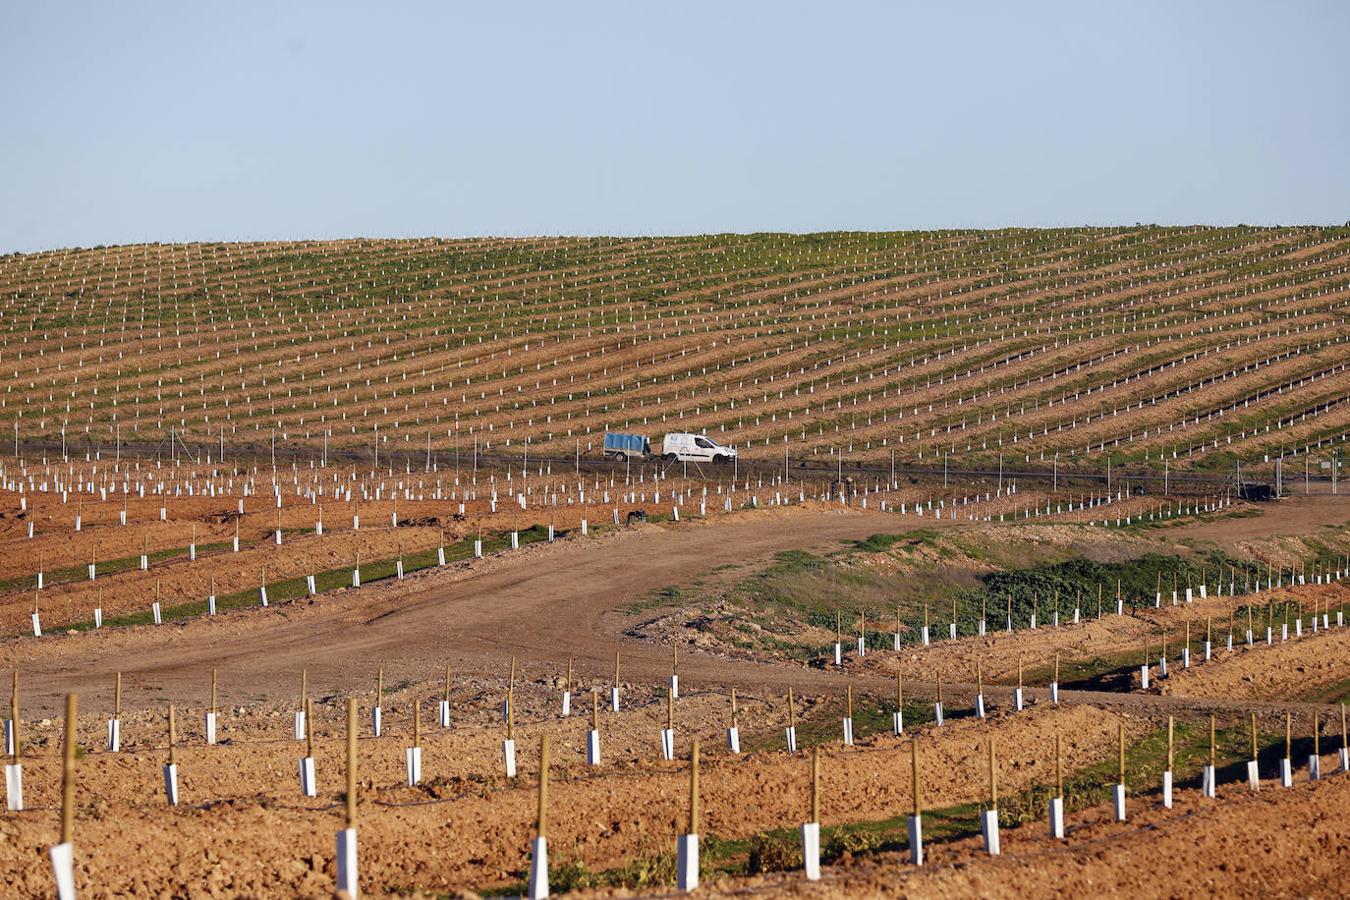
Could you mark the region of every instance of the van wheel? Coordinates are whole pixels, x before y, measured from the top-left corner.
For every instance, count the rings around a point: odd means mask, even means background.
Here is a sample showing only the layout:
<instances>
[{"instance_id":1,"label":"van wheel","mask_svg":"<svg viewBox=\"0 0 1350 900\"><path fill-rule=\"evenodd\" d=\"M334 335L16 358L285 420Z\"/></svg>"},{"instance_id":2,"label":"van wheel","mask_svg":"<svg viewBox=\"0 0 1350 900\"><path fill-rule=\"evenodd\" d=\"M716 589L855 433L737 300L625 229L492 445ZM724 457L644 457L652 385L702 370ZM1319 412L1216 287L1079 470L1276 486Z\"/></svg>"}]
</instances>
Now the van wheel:
<instances>
[{"instance_id":1,"label":"van wheel","mask_svg":"<svg viewBox=\"0 0 1350 900\"><path fill-rule=\"evenodd\" d=\"M673 463L677 461L677 455L673 453L668 453L663 456L663 460L667 463Z\"/></svg>"},{"instance_id":2,"label":"van wheel","mask_svg":"<svg viewBox=\"0 0 1350 900\"><path fill-rule=\"evenodd\" d=\"M728 461L728 457L724 455L717 455L713 457L712 462L716 465L725 465Z\"/></svg>"}]
</instances>

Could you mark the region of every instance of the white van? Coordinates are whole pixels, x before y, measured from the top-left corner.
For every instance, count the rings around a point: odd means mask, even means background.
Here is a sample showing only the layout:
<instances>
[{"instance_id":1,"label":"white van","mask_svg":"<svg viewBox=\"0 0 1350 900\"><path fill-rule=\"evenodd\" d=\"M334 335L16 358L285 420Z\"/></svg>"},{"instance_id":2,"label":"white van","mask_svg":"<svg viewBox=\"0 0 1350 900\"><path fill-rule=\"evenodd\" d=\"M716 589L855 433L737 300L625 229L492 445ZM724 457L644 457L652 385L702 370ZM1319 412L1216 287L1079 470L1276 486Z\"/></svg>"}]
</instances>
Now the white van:
<instances>
[{"instance_id":1,"label":"white van","mask_svg":"<svg viewBox=\"0 0 1350 900\"><path fill-rule=\"evenodd\" d=\"M671 433L664 436L662 448L662 457L668 462L680 461L707 462L722 464L731 462L738 455L735 448L720 445L705 435L698 435L690 433Z\"/></svg>"}]
</instances>

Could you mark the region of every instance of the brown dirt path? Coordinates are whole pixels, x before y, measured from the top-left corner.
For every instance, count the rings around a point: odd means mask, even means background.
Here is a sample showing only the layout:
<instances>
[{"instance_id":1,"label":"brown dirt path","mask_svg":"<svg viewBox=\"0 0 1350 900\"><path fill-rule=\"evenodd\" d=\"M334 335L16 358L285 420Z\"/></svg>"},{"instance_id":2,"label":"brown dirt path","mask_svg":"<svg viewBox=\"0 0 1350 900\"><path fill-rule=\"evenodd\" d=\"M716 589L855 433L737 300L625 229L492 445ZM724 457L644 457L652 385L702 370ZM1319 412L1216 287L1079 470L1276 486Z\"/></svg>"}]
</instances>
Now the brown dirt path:
<instances>
[{"instance_id":1,"label":"brown dirt path","mask_svg":"<svg viewBox=\"0 0 1350 900\"><path fill-rule=\"evenodd\" d=\"M594 540L567 540L411 578L323 596L316 601L248 611L161 627L145 626L93 634L13 639L0 649L0 668L19 667L25 676L24 710L54 714L65 691L103 689L119 669L132 681L155 683L159 695L187 703L202 702L208 669L220 666L224 684L223 703L287 695L301 666L331 690L344 691L364 686L377 665L411 679L435 680L448 662L460 671L505 672L513 655L520 656L527 678L543 667L550 676L573 654L578 672L598 676L612 671L615 651L623 653L622 679L657 683L670 673L667 650L620 637L624 617L615 612L657 587L684 582L725 564L761 560L782 549L819 549L882 532L894 533L915 527L960 527L957 522L814 507L762 510L715 522L649 526ZM841 675L692 653L680 661L682 678L692 685L738 685L755 689L842 686ZM1208 523L1204 528L1210 538L1236 523L1247 538L1259 533L1262 521L1270 534L1344 520L1350 512L1347 499L1318 497L1279 504L1273 515ZM1092 702L1157 703L1154 697L1084 694Z\"/></svg>"},{"instance_id":2,"label":"brown dirt path","mask_svg":"<svg viewBox=\"0 0 1350 900\"><path fill-rule=\"evenodd\" d=\"M1294 535L1317 534L1329 526L1350 523L1350 496L1330 495L1308 495L1254 506L1261 514L1257 516L1224 518L1211 521L1199 521L1177 526L1166 532L1169 538L1178 539L1193 538L1211 541L1226 550L1236 551L1242 542Z\"/></svg>"},{"instance_id":3,"label":"brown dirt path","mask_svg":"<svg viewBox=\"0 0 1350 900\"><path fill-rule=\"evenodd\" d=\"M218 665L234 693L249 697L293 690L293 674L303 667L333 691L364 687L371 670L381 664L405 677L435 679L446 663L470 671L506 670L512 655L520 656L526 669L545 663L551 675L572 654L580 673L611 673L615 651L621 652L623 679L658 681L670 672L668 651L615 637L621 630L608 616L655 588L687 580L721 565L765 558L779 550L838 546L840 541L933 524L934 520L875 513L782 509L748 513L723 523L644 527L595 540L568 540L405 580L402 585L386 582L323 596L314 602L241 612L159 628L144 626L101 633L12 640L0 654L0 667L18 666L25 674L25 708L55 712L61 694L104 686L118 669L130 680L154 680L162 694L191 702L202 692L203 673ZM785 685L792 681L791 670L693 655L681 662L681 674L693 682ZM801 669L802 683L820 680Z\"/></svg>"}]
</instances>

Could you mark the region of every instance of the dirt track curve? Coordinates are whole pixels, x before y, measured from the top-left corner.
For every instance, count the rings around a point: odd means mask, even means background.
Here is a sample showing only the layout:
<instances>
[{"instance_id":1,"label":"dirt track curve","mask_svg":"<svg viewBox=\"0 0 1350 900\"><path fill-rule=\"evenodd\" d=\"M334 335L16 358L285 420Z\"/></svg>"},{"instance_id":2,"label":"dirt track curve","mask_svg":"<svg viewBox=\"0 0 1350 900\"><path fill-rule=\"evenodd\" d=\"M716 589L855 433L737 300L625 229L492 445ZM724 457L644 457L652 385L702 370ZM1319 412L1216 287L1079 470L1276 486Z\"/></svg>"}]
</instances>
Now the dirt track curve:
<instances>
[{"instance_id":1,"label":"dirt track curve","mask_svg":"<svg viewBox=\"0 0 1350 900\"><path fill-rule=\"evenodd\" d=\"M660 682L670 670L667 650L621 637L624 617L616 611L655 588L687 581L721 565L761 560L780 550L838 547L840 541L938 524L938 520L837 510L755 511L716 523L652 526L593 539L563 541L419 576L320 596L315 602L239 612L177 624L12 640L0 650L0 666L21 668L25 681L25 706L51 715L66 691L104 690L117 669L143 694L127 697L132 703L170 697L182 703L205 699L205 672L220 667L223 701L272 699L292 692L296 674L303 666L322 691L345 691L368 687L370 673L379 665L401 677L434 680L448 662L463 672L504 672L513 654L521 658L527 678L555 674L571 654L580 673L599 676L611 673L615 651L623 652L622 680ZM680 661L681 679L692 684L737 686L751 689L822 688L843 683L832 673L690 653ZM1238 520L1244 537L1317 531L1324 523L1344 521L1350 510L1345 498L1318 497L1284 503L1266 517ZM1080 695L1094 703L1222 706L1227 701L1097 693ZM1188 527L1186 536L1216 539L1231 522Z\"/></svg>"}]
</instances>

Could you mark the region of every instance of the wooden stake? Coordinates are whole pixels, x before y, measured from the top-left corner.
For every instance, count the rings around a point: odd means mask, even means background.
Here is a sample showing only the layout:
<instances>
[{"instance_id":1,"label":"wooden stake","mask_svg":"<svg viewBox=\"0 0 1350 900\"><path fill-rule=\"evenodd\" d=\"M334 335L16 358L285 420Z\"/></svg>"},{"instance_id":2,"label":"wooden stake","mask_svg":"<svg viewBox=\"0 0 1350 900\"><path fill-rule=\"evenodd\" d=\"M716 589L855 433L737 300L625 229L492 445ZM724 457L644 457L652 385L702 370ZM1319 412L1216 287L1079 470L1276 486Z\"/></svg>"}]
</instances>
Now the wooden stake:
<instances>
[{"instance_id":1,"label":"wooden stake","mask_svg":"<svg viewBox=\"0 0 1350 900\"><path fill-rule=\"evenodd\" d=\"M617 689L620 685L620 653L616 650L615 655L613 686Z\"/></svg>"},{"instance_id":2,"label":"wooden stake","mask_svg":"<svg viewBox=\"0 0 1350 900\"><path fill-rule=\"evenodd\" d=\"M348 698L347 705L346 777L346 795L345 828L350 829L355 828L357 805L357 703L355 698Z\"/></svg>"},{"instance_id":3,"label":"wooden stake","mask_svg":"<svg viewBox=\"0 0 1350 900\"><path fill-rule=\"evenodd\" d=\"M690 788L689 827L687 834L699 834L700 814L699 779L700 743L697 737L693 742L691 753Z\"/></svg>"},{"instance_id":4,"label":"wooden stake","mask_svg":"<svg viewBox=\"0 0 1350 900\"><path fill-rule=\"evenodd\" d=\"M988 741L988 762L991 810L997 810L997 801L998 797L997 786L997 772L995 752L995 738L991 735Z\"/></svg>"},{"instance_id":5,"label":"wooden stake","mask_svg":"<svg viewBox=\"0 0 1350 900\"><path fill-rule=\"evenodd\" d=\"M306 697L304 702L306 749L306 757L310 758L314 758L313 741L312 701L310 697Z\"/></svg>"},{"instance_id":6,"label":"wooden stake","mask_svg":"<svg viewBox=\"0 0 1350 900\"><path fill-rule=\"evenodd\" d=\"M897 711L903 712L903 692L902 675L899 669L896 670L896 695Z\"/></svg>"},{"instance_id":7,"label":"wooden stake","mask_svg":"<svg viewBox=\"0 0 1350 900\"><path fill-rule=\"evenodd\" d=\"M114 718L115 719L120 719L121 707L122 683L122 672L117 672L115 678Z\"/></svg>"},{"instance_id":8,"label":"wooden stake","mask_svg":"<svg viewBox=\"0 0 1350 900\"><path fill-rule=\"evenodd\" d=\"M599 709L599 695L597 690L593 688L592 691L593 702L592 719L592 729L598 733Z\"/></svg>"},{"instance_id":9,"label":"wooden stake","mask_svg":"<svg viewBox=\"0 0 1350 900\"><path fill-rule=\"evenodd\" d=\"M737 711L736 692L735 688L732 688L730 697L731 707L731 719L730 721L732 729L737 727Z\"/></svg>"},{"instance_id":10,"label":"wooden stake","mask_svg":"<svg viewBox=\"0 0 1350 900\"><path fill-rule=\"evenodd\" d=\"M921 813L920 777L919 770L919 752L916 738L911 741L912 794L913 804L913 815L917 818Z\"/></svg>"},{"instance_id":11,"label":"wooden stake","mask_svg":"<svg viewBox=\"0 0 1350 900\"><path fill-rule=\"evenodd\" d=\"M1253 711L1250 715L1250 733L1252 756L1252 761L1257 761L1258 757L1258 744L1257 735L1256 716Z\"/></svg>"},{"instance_id":12,"label":"wooden stake","mask_svg":"<svg viewBox=\"0 0 1350 900\"><path fill-rule=\"evenodd\" d=\"M1062 756L1062 735L1056 732L1055 742L1056 764L1056 797L1063 798L1063 779Z\"/></svg>"},{"instance_id":13,"label":"wooden stake","mask_svg":"<svg viewBox=\"0 0 1350 900\"><path fill-rule=\"evenodd\" d=\"M1174 758L1174 717L1169 714L1168 721L1167 758L1167 771L1172 771Z\"/></svg>"},{"instance_id":14,"label":"wooden stake","mask_svg":"<svg viewBox=\"0 0 1350 900\"><path fill-rule=\"evenodd\" d=\"M853 693L851 684L846 686L847 717L852 720L853 714Z\"/></svg>"},{"instance_id":15,"label":"wooden stake","mask_svg":"<svg viewBox=\"0 0 1350 900\"><path fill-rule=\"evenodd\" d=\"M1123 723L1118 723L1118 743L1119 765L1119 784L1125 784L1125 732Z\"/></svg>"},{"instance_id":16,"label":"wooden stake","mask_svg":"<svg viewBox=\"0 0 1350 900\"><path fill-rule=\"evenodd\" d=\"M573 674L573 657L569 655L567 668L567 672L565 684L565 691L570 694L572 686Z\"/></svg>"},{"instance_id":17,"label":"wooden stake","mask_svg":"<svg viewBox=\"0 0 1350 900\"><path fill-rule=\"evenodd\" d=\"M818 823L820 819L820 745L816 745L813 750L811 773L812 782L811 793L811 816L809 822Z\"/></svg>"},{"instance_id":18,"label":"wooden stake","mask_svg":"<svg viewBox=\"0 0 1350 900\"><path fill-rule=\"evenodd\" d=\"M211 694L210 707L209 711L213 713L217 713L217 669L213 666L211 680Z\"/></svg>"},{"instance_id":19,"label":"wooden stake","mask_svg":"<svg viewBox=\"0 0 1350 900\"><path fill-rule=\"evenodd\" d=\"M61 835L61 843L66 844L71 843L73 836L74 808L74 773L76 757L77 707L77 695L73 693L66 695L65 714L65 729L63 755Z\"/></svg>"},{"instance_id":20,"label":"wooden stake","mask_svg":"<svg viewBox=\"0 0 1350 900\"><path fill-rule=\"evenodd\" d=\"M510 678L508 686L507 703L507 740L513 740L514 706L514 686L516 677L517 663L516 657L513 656L511 662Z\"/></svg>"},{"instance_id":21,"label":"wooden stake","mask_svg":"<svg viewBox=\"0 0 1350 900\"><path fill-rule=\"evenodd\" d=\"M789 726L795 728L795 704L794 700L793 689L789 686L788 697Z\"/></svg>"},{"instance_id":22,"label":"wooden stake","mask_svg":"<svg viewBox=\"0 0 1350 900\"><path fill-rule=\"evenodd\" d=\"M1286 748L1285 759L1291 759L1292 753L1292 714L1286 711Z\"/></svg>"},{"instance_id":23,"label":"wooden stake","mask_svg":"<svg viewBox=\"0 0 1350 900\"><path fill-rule=\"evenodd\" d=\"M540 751L540 770L536 822L536 835L540 838L546 837L547 825L548 775L550 756L550 737L546 734L541 736Z\"/></svg>"},{"instance_id":24,"label":"wooden stake","mask_svg":"<svg viewBox=\"0 0 1350 900\"><path fill-rule=\"evenodd\" d=\"M17 669L12 673L12 689L10 709L12 726L12 738L13 744L12 763L17 765L19 763L21 743L19 709L19 675Z\"/></svg>"},{"instance_id":25,"label":"wooden stake","mask_svg":"<svg viewBox=\"0 0 1350 900\"><path fill-rule=\"evenodd\" d=\"M175 708L171 703L168 708L168 731L169 749L168 761L169 765L176 765L177 760L176 749L176 725Z\"/></svg>"}]
</instances>

